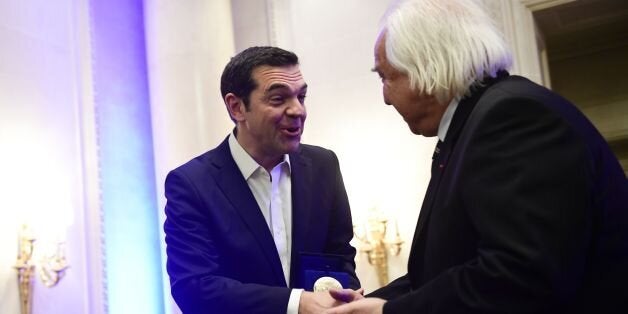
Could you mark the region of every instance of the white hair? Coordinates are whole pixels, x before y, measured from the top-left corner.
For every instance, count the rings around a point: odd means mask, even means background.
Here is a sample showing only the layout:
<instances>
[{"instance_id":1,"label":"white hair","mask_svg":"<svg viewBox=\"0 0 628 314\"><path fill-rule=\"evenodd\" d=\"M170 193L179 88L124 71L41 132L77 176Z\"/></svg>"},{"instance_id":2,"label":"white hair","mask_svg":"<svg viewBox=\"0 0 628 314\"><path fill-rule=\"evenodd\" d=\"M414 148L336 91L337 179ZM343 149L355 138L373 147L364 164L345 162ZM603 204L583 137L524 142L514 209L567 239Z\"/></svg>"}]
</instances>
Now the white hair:
<instances>
[{"instance_id":1,"label":"white hair","mask_svg":"<svg viewBox=\"0 0 628 314\"><path fill-rule=\"evenodd\" d=\"M391 7L383 19L382 31L385 32L386 59L394 68L408 75L411 87L423 93L434 96L442 103L453 97L462 97L469 89L472 84L478 83L487 76L494 77L498 71L508 69L512 62L512 56L502 36L480 3L473 0L409 0L398 2L395 6Z\"/></svg>"}]
</instances>

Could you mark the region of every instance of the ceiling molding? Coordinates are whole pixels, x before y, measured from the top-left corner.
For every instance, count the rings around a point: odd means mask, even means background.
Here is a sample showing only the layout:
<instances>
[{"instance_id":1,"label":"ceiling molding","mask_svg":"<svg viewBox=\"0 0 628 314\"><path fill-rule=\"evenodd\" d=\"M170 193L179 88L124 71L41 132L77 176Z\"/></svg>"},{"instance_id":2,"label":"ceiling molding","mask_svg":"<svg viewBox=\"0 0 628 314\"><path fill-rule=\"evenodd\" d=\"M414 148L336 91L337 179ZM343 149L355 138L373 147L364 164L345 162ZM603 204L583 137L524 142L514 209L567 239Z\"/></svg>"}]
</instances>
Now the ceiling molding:
<instances>
[{"instance_id":1,"label":"ceiling molding","mask_svg":"<svg viewBox=\"0 0 628 314\"><path fill-rule=\"evenodd\" d=\"M529 10L534 11L532 12L537 11L549 8L571 2L575 1L577 0L521 0L521 3L526 6Z\"/></svg>"}]
</instances>

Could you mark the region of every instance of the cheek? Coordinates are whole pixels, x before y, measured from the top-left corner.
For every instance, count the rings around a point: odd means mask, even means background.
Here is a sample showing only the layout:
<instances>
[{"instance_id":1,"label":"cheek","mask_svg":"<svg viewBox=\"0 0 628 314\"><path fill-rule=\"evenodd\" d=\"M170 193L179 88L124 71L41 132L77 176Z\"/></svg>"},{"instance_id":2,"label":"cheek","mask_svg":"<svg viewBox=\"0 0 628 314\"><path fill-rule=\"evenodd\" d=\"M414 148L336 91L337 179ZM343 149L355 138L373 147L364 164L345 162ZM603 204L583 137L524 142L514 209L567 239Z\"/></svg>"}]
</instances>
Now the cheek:
<instances>
[{"instance_id":1,"label":"cheek","mask_svg":"<svg viewBox=\"0 0 628 314\"><path fill-rule=\"evenodd\" d=\"M390 87L386 84L384 84L382 88L382 92L384 100L388 103L390 102L391 93L390 91Z\"/></svg>"}]
</instances>

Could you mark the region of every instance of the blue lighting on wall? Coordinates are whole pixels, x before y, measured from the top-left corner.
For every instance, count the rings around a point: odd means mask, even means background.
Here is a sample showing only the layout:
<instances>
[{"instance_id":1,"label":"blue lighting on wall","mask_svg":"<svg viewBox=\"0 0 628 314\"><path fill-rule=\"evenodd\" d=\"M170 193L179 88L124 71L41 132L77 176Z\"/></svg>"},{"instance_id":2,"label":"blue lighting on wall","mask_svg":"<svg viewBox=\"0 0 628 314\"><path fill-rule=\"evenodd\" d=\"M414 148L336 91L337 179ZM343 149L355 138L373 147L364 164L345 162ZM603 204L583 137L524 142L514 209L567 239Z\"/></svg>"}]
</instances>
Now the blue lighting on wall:
<instances>
[{"instance_id":1,"label":"blue lighting on wall","mask_svg":"<svg viewBox=\"0 0 628 314\"><path fill-rule=\"evenodd\" d=\"M144 36L143 5L142 0L91 0L90 5L94 88L99 149L106 258L107 304L109 313L148 313L155 314L164 313L157 199L156 195L150 109Z\"/></svg>"}]
</instances>

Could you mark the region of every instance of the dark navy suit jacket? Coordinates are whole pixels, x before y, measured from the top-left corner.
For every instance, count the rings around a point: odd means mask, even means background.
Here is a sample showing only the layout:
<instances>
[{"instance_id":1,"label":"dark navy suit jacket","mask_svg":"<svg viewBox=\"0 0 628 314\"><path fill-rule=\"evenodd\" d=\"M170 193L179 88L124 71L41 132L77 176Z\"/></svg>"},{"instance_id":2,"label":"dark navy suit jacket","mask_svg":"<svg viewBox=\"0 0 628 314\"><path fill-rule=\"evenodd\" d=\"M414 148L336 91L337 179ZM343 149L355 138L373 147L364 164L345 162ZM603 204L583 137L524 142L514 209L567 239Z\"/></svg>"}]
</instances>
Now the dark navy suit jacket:
<instances>
[{"instance_id":1,"label":"dark navy suit jacket","mask_svg":"<svg viewBox=\"0 0 628 314\"><path fill-rule=\"evenodd\" d=\"M625 175L605 141L585 117L569 102L552 92L524 78L503 73L499 78L488 81L460 101L433 169L431 180L421 210L409 258L407 274L369 295L389 300L384 307L384 313L628 313L628 189Z\"/></svg>"},{"instance_id":2,"label":"dark navy suit jacket","mask_svg":"<svg viewBox=\"0 0 628 314\"><path fill-rule=\"evenodd\" d=\"M290 155L292 192L292 242L291 273L289 286L285 281L279 257L271 233L254 197L230 153L228 141L224 140L218 147L197 157L169 173L165 182L166 206L166 220L164 226L167 248L167 268L170 278L172 295L184 313L285 313L291 289L303 286L299 254L303 252L339 255L342 259L341 271L349 274L351 288L359 288L359 282L354 271L355 249L349 245L353 232L349 205L337 158L333 152L319 147L302 144L298 152Z\"/></svg>"}]
</instances>

